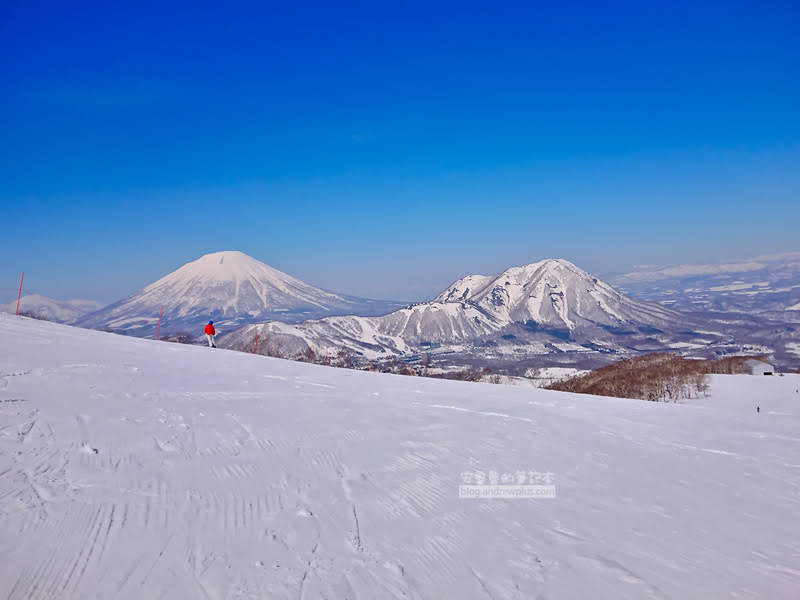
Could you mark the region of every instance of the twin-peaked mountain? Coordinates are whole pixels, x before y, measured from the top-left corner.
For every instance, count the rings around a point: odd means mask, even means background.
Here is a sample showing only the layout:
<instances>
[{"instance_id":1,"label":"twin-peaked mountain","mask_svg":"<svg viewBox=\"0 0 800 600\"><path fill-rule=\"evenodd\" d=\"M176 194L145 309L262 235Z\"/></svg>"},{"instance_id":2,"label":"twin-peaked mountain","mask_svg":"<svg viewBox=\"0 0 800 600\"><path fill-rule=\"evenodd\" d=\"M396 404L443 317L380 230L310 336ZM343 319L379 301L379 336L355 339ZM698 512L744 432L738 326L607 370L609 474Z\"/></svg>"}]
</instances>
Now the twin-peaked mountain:
<instances>
[{"instance_id":1,"label":"twin-peaked mountain","mask_svg":"<svg viewBox=\"0 0 800 600\"><path fill-rule=\"evenodd\" d=\"M588 327L630 324L664 327L680 318L680 314L657 305L630 299L568 261L561 259L550 259L519 267L513 267L496 276L467 276L455 282L436 298L437 302L468 302L476 305L503 324L532 322L548 328L575 331Z\"/></svg>"},{"instance_id":2,"label":"twin-peaked mountain","mask_svg":"<svg viewBox=\"0 0 800 600\"><path fill-rule=\"evenodd\" d=\"M187 264L128 297L78 320L77 325L89 328L119 330L136 335L151 337L155 335L160 313L163 308L161 334L178 331L201 332L208 319L214 320L221 330L230 331L242 324L276 319L286 322L294 322L331 315L352 314L376 315L386 313L403 304L354 297L321 289L288 275L238 251L227 251L208 254Z\"/></svg>"},{"instance_id":3,"label":"twin-peaked mountain","mask_svg":"<svg viewBox=\"0 0 800 600\"><path fill-rule=\"evenodd\" d=\"M341 316L290 324L274 322L246 326L228 336L224 343L228 347L246 349L251 347L256 334L260 336L262 351L293 356L312 350L317 353L332 349L343 349L367 358L414 354L433 348L466 354L522 356L570 351L617 352L636 342L658 347L669 341L669 333L687 325L687 318L681 313L657 305L628 298L566 260L546 260L510 269L496 276L469 276L455 282L433 301L410 306L379 317Z\"/></svg>"}]
</instances>

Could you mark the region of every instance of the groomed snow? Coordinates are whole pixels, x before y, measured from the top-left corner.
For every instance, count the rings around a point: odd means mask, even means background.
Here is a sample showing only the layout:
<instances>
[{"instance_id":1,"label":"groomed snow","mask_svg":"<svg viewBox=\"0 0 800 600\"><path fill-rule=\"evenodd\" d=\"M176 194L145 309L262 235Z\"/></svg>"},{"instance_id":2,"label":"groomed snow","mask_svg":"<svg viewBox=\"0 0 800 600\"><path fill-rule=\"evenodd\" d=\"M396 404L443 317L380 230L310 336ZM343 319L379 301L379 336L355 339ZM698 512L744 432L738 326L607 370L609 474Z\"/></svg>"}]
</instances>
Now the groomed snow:
<instances>
[{"instance_id":1,"label":"groomed snow","mask_svg":"<svg viewBox=\"0 0 800 600\"><path fill-rule=\"evenodd\" d=\"M800 377L719 376L713 380L712 397L680 405L573 395L517 387L454 382L342 370L220 350L141 340L0 314L0 500L0 598L367 598L796 598L800 585L800 404ZM461 500L457 491L464 471L553 472L556 498L533 500Z\"/></svg>"}]
</instances>

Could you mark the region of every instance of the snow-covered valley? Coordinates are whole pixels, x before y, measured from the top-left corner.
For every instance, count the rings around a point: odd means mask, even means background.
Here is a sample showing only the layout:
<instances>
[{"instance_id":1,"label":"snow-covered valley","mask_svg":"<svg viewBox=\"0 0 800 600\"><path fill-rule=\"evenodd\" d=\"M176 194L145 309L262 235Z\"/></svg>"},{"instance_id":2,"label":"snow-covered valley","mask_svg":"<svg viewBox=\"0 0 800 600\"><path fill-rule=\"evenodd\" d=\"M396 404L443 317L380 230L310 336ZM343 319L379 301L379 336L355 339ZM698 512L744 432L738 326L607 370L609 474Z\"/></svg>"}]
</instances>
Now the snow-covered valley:
<instances>
[{"instance_id":1,"label":"snow-covered valley","mask_svg":"<svg viewBox=\"0 0 800 600\"><path fill-rule=\"evenodd\" d=\"M446 381L336 369L235 352L132 338L0 314L0 334L6 342L0 358L0 596L14 600L41 598L541 598L796 598L800 585L800 377L715 376L710 397L677 405L566 394L522 387ZM478 474L551 473L557 496L550 499L459 499L459 485Z\"/></svg>"},{"instance_id":2,"label":"snow-covered valley","mask_svg":"<svg viewBox=\"0 0 800 600\"><path fill-rule=\"evenodd\" d=\"M641 266L627 273L609 275L609 280L617 289L638 299L656 302L671 308L688 312L713 312L744 313L761 316L783 322L798 322L798 315L791 312L800 297L800 252L791 252L779 254L758 256L748 259L713 264L675 265L663 267Z\"/></svg>"}]
</instances>

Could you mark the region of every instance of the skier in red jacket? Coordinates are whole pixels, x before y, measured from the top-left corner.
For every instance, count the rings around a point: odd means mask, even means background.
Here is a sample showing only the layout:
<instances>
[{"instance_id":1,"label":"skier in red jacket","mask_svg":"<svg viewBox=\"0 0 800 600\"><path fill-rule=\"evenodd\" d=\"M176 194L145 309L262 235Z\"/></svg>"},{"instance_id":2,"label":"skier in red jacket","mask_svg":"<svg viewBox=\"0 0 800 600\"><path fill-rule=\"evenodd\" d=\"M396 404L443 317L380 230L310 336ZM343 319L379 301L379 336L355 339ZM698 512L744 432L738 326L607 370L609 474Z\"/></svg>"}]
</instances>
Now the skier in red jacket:
<instances>
[{"instance_id":1,"label":"skier in red jacket","mask_svg":"<svg viewBox=\"0 0 800 600\"><path fill-rule=\"evenodd\" d=\"M213 321L209 321L204 330L207 336L209 345L209 347L217 348L216 347L214 340L216 333L215 329L213 325Z\"/></svg>"}]
</instances>

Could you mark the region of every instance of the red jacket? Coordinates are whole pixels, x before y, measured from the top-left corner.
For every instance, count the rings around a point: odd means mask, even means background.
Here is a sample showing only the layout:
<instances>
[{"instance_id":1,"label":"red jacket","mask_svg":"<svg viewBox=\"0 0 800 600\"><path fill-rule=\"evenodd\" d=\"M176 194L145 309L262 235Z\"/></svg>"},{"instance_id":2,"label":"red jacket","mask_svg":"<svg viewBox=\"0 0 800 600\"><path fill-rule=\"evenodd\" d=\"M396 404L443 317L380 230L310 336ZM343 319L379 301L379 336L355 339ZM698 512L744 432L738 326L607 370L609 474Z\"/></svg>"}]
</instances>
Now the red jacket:
<instances>
[{"instance_id":1,"label":"red jacket","mask_svg":"<svg viewBox=\"0 0 800 600\"><path fill-rule=\"evenodd\" d=\"M205 333L209 335L214 335L216 334L215 329L212 324L209 323L205 328Z\"/></svg>"}]
</instances>

